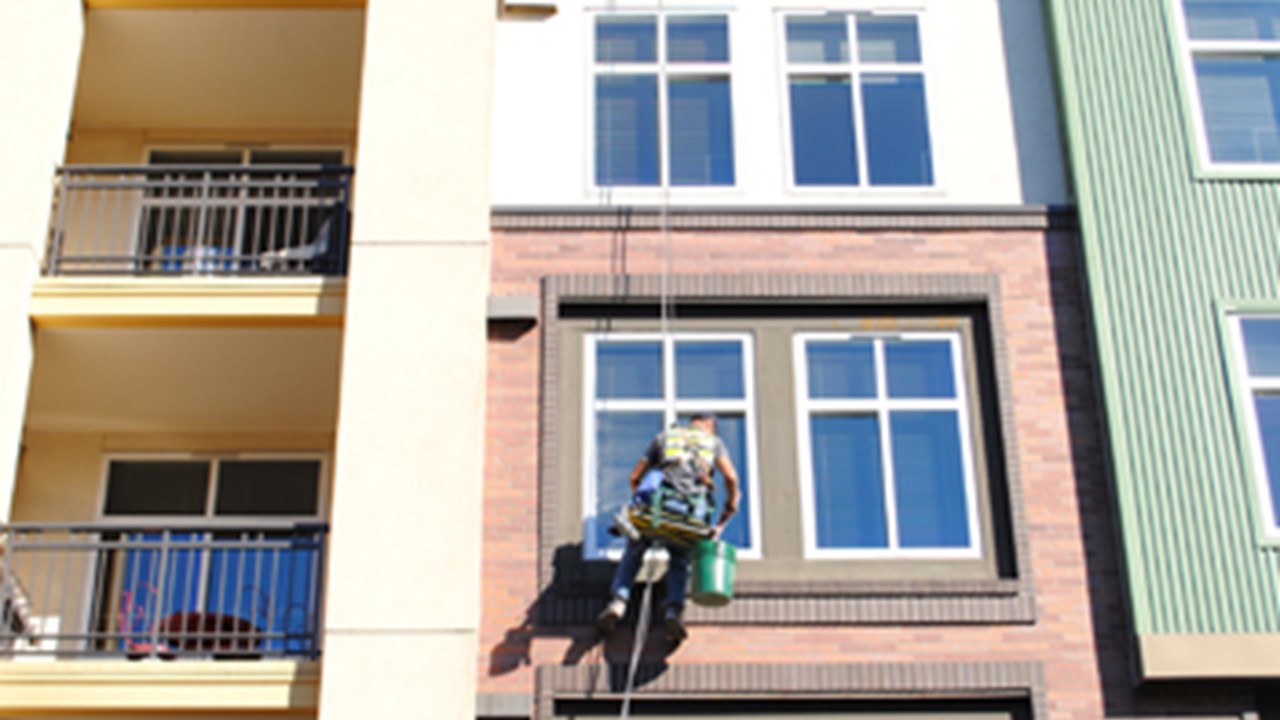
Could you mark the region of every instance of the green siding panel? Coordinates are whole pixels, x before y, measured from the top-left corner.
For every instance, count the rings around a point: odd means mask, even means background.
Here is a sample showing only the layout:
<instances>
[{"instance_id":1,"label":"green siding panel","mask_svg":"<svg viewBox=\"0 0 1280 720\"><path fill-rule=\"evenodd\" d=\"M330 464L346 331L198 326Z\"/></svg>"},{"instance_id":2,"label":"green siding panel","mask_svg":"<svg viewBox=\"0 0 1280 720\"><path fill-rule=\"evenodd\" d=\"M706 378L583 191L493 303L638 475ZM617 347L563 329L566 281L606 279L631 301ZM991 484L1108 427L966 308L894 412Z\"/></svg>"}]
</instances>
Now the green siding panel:
<instances>
[{"instance_id":1,"label":"green siding panel","mask_svg":"<svg viewBox=\"0 0 1280 720\"><path fill-rule=\"evenodd\" d=\"M1277 230L1280 226L1276 181L1198 178L1186 100L1194 88L1181 86L1181 45L1174 36L1173 0L1049 0L1069 149L1082 228L1085 263L1136 631L1140 633L1280 632L1276 550L1259 542L1253 485L1233 410L1218 312L1224 300L1280 302L1277 292Z\"/></svg>"}]
</instances>

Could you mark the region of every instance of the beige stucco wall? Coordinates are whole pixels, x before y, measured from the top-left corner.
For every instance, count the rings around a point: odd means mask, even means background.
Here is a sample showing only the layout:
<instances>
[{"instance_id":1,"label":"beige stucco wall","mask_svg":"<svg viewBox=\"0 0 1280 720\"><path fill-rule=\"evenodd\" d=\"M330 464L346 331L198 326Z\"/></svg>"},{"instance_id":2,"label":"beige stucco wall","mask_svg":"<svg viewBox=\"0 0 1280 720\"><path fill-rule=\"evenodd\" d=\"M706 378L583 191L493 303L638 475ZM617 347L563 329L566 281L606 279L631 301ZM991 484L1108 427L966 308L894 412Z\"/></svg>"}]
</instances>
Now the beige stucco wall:
<instances>
[{"instance_id":1,"label":"beige stucco wall","mask_svg":"<svg viewBox=\"0 0 1280 720\"><path fill-rule=\"evenodd\" d=\"M12 106L21 103L21 112L6 112L4 137L0 139L0 215L5 221L0 227L0 523L8 518L32 357L32 342L27 316L30 294L46 239L54 167L62 160L69 122L84 22L79 0L47 0L36 3L20 0L0 0L0 66L9 70L0 74L0 97Z\"/></svg>"},{"instance_id":2,"label":"beige stucco wall","mask_svg":"<svg viewBox=\"0 0 1280 720\"><path fill-rule=\"evenodd\" d=\"M421 717L424 708L441 717L473 717L479 612L483 411L485 376L485 311L489 270L489 132L494 7L490 2L424 3L413 0L371 0L367 11L359 141L360 190L356 198L337 442L321 716L325 718Z\"/></svg>"}]
</instances>

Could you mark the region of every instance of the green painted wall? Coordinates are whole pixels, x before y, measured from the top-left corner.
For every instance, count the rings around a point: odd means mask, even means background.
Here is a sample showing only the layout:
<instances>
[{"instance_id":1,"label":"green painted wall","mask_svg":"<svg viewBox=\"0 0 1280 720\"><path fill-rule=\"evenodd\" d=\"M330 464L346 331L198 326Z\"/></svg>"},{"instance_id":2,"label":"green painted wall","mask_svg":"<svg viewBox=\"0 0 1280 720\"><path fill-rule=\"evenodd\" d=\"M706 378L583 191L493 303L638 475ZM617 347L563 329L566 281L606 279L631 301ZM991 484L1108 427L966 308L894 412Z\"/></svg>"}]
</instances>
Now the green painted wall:
<instances>
[{"instance_id":1,"label":"green painted wall","mask_svg":"<svg viewBox=\"0 0 1280 720\"><path fill-rule=\"evenodd\" d=\"M1280 597L1275 550L1261 543L1254 488L1234 413L1218 304L1241 300L1279 302L1277 231L1280 225L1276 180L1212 179L1198 173L1187 101L1194 88L1181 86L1181 47L1173 20L1177 0L1048 0L1083 238L1087 274L1136 631L1140 633L1280 632Z\"/></svg>"}]
</instances>

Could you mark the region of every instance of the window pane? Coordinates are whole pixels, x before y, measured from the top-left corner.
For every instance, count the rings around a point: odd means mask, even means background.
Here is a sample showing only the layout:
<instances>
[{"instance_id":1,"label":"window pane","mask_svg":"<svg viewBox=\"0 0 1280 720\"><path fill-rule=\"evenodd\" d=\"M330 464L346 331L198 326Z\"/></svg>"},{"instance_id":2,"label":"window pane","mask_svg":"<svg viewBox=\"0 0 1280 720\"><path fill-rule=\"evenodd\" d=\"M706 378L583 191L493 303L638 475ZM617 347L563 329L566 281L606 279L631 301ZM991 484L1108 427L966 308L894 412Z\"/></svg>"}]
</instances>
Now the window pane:
<instances>
[{"instance_id":1,"label":"window pane","mask_svg":"<svg viewBox=\"0 0 1280 720\"><path fill-rule=\"evenodd\" d=\"M220 461L215 514L222 515L315 515L318 509L319 460L295 461L268 460L264 461Z\"/></svg>"},{"instance_id":2,"label":"window pane","mask_svg":"<svg viewBox=\"0 0 1280 720\"><path fill-rule=\"evenodd\" d=\"M596 349L596 369L597 377L596 398L601 399L615 398L646 399L661 398L663 393L661 344L657 342L598 342Z\"/></svg>"},{"instance_id":3,"label":"window pane","mask_svg":"<svg viewBox=\"0 0 1280 720\"><path fill-rule=\"evenodd\" d=\"M667 54L669 62L725 62L729 61L727 17L721 16L671 16L667 22Z\"/></svg>"},{"instance_id":4,"label":"window pane","mask_svg":"<svg viewBox=\"0 0 1280 720\"><path fill-rule=\"evenodd\" d=\"M1259 394L1255 398L1255 406L1266 467L1267 478L1270 486L1273 518L1280 520L1280 396Z\"/></svg>"},{"instance_id":5,"label":"window pane","mask_svg":"<svg viewBox=\"0 0 1280 720\"><path fill-rule=\"evenodd\" d=\"M1219 40L1270 40L1280 38L1280 0L1184 0L1190 38L1196 39Z\"/></svg>"},{"instance_id":6,"label":"window pane","mask_svg":"<svg viewBox=\"0 0 1280 720\"><path fill-rule=\"evenodd\" d=\"M593 510L595 520L595 542L597 548L622 547L623 541L607 533L613 514L629 500L630 492L628 480L630 472L653 438L662 429L663 417L660 412L609 412L596 414L596 506Z\"/></svg>"},{"instance_id":7,"label":"window pane","mask_svg":"<svg viewBox=\"0 0 1280 720\"><path fill-rule=\"evenodd\" d=\"M631 17L601 17L596 20L596 62L655 62L657 57L656 50L657 27L655 18L651 16Z\"/></svg>"},{"instance_id":8,"label":"window pane","mask_svg":"<svg viewBox=\"0 0 1280 720\"><path fill-rule=\"evenodd\" d=\"M956 394L950 344L945 341L887 341L885 345L886 369L889 396L897 398L954 398Z\"/></svg>"},{"instance_id":9,"label":"window pane","mask_svg":"<svg viewBox=\"0 0 1280 720\"><path fill-rule=\"evenodd\" d=\"M854 122L851 103L851 88L848 78L840 77L825 78L793 77L790 81L791 130L795 181L797 185L856 185L858 181L857 156L854 141Z\"/></svg>"},{"instance_id":10,"label":"window pane","mask_svg":"<svg viewBox=\"0 0 1280 720\"><path fill-rule=\"evenodd\" d=\"M970 545L967 517L965 486L958 419L954 412L892 412L890 418L900 545L904 548L964 548Z\"/></svg>"},{"instance_id":11,"label":"window pane","mask_svg":"<svg viewBox=\"0 0 1280 720\"><path fill-rule=\"evenodd\" d=\"M672 78L669 85L670 100L671 166L671 185L732 185L734 181L734 166L729 78L724 77L707 78Z\"/></svg>"},{"instance_id":12,"label":"window pane","mask_svg":"<svg viewBox=\"0 0 1280 720\"><path fill-rule=\"evenodd\" d=\"M724 442L729 456L738 474L740 490L740 502L738 510L722 534L722 539L740 548L750 547L750 521L751 505L749 468L746 461L746 422L743 414L717 413L717 434ZM727 498L723 478L717 471L715 475L716 491L715 499L717 511L716 520L720 511L724 506ZM690 414L683 414L678 417L680 423L687 424L690 419Z\"/></svg>"},{"instance_id":13,"label":"window pane","mask_svg":"<svg viewBox=\"0 0 1280 720\"><path fill-rule=\"evenodd\" d=\"M1280 376L1280 319L1270 319L1255 318L1241 320L1241 327L1244 340L1248 369L1250 376Z\"/></svg>"},{"instance_id":14,"label":"window pane","mask_svg":"<svg viewBox=\"0 0 1280 720\"><path fill-rule=\"evenodd\" d=\"M657 185L659 174L657 81L654 75L603 75L596 78L596 179L597 185Z\"/></svg>"},{"instance_id":15,"label":"window pane","mask_svg":"<svg viewBox=\"0 0 1280 720\"><path fill-rule=\"evenodd\" d=\"M882 468L880 453L878 419L874 416L824 416L813 416L810 422L817 548L887 548L887 527L885 519Z\"/></svg>"},{"instance_id":16,"label":"window pane","mask_svg":"<svg viewBox=\"0 0 1280 720\"><path fill-rule=\"evenodd\" d=\"M1280 95L1280 57L1253 56L1218 57L1197 56L1194 62L1211 157L1215 162L1280 162L1280 121L1277 100Z\"/></svg>"},{"instance_id":17,"label":"window pane","mask_svg":"<svg viewBox=\"0 0 1280 720\"><path fill-rule=\"evenodd\" d=\"M104 513L108 515L203 515L206 509L209 466L208 461L112 461L109 468L106 500Z\"/></svg>"},{"instance_id":18,"label":"window pane","mask_svg":"<svg viewBox=\"0 0 1280 720\"><path fill-rule=\"evenodd\" d=\"M890 62L913 63L921 61L917 23L915 17L892 17L862 16L857 19L857 30L859 58L862 62Z\"/></svg>"},{"instance_id":19,"label":"window pane","mask_svg":"<svg viewBox=\"0 0 1280 720\"><path fill-rule=\"evenodd\" d=\"M743 370L743 344L735 341L723 342L706 342L687 341L676 343L676 398L718 398L741 399L745 397Z\"/></svg>"},{"instance_id":20,"label":"window pane","mask_svg":"<svg viewBox=\"0 0 1280 720\"><path fill-rule=\"evenodd\" d=\"M862 77L862 85L867 141L868 168L871 185L928 185L933 183L923 78L920 74L869 74Z\"/></svg>"},{"instance_id":21,"label":"window pane","mask_svg":"<svg viewBox=\"0 0 1280 720\"><path fill-rule=\"evenodd\" d=\"M868 340L852 340L837 342L809 341L806 346L809 397L813 399L828 398L872 398L876 396L873 341Z\"/></svg>"},{"instance_id":22,"label":"window pane","mask_svg":"<svg viewBox=\"0 0 1280 720\"><path fill-rule=\"evenodd\" d=\"M808 16L787 17L786 25L788 61L794 63L830 63L847 62L849 58L847 21L843 15Z\"/></svg>"}]
</instances>

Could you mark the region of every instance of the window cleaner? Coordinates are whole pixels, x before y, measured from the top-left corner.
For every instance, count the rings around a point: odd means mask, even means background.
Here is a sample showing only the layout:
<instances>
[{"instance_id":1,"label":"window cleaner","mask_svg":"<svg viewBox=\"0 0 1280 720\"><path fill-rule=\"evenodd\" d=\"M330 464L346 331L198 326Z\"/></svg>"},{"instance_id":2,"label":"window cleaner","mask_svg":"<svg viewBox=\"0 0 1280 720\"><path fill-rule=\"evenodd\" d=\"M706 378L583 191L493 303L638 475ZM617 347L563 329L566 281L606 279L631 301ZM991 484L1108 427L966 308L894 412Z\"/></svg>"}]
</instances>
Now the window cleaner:
<instances>
[{"instance_id":1,"label":"window cleaner","mask_svg":"<svg viewBox=\"0 0 1280 720\"><path fill-rule=\"evenodd\" d=\"M610 633L625 613L633 584L643 563L645 553L652 545L661 544L668 551L667 596L663 611L663 620L669 639L679 643L688 635L682 619L690 570L689 548L696 541L717 539L738 508L740 493L737 473L722 440L716 434L716 417L709 412L692 415L689 426L674 426L656 436L633 468L629 480L633 492L631 501L615 518L615 532L627 537L626 547L611 585L611 600L597 619L597 628L603 636ZM714 524L713 473L718 470L724 478L726 494L725 507Z\"/></svg>"}]
</instances>

